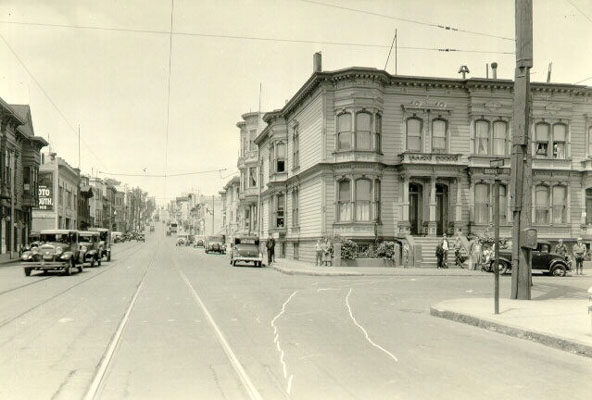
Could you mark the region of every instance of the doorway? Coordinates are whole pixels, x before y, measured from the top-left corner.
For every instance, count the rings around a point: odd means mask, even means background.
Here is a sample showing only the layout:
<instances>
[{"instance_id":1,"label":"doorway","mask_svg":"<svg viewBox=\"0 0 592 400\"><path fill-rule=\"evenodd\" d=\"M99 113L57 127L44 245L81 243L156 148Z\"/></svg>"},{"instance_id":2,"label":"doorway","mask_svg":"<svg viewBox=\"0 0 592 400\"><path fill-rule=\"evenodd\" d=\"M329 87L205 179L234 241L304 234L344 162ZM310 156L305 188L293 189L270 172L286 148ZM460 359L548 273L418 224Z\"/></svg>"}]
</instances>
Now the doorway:
<instances>
[{"instance_id":1,"label":"doorway","mask_svg":"<svg viewBox=\"0 0 592 400\"><path fill-rule=\"evenodd\" d=\"M440 236L447 233L448 219L448 186L441 184L436 184L436 207L437 235Z\"/></svg>"},{"instance_id":2,"label":"doorway","mask_svg":"<svg viewBox=\"0 0 592 400\"><path fill-rule=\"evenodd\" d=\"M410 233L413 235L418 235L423 233L421 229L423 222L423 186L419 184L415 183L409 183L409 211Z\"/></svg>"}]
</instances>

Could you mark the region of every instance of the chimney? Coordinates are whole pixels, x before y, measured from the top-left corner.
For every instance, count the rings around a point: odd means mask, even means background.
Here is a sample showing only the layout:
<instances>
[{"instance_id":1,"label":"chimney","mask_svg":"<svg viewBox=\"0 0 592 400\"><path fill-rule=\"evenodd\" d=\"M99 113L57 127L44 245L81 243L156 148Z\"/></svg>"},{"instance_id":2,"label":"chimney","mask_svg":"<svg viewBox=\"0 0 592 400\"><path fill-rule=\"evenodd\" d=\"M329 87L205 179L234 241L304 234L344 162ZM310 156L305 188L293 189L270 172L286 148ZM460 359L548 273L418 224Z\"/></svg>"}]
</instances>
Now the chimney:
<instances>
[{"instance_id":1,"label":"chimney","mask_svg":"<svg viewBox=\"0 0 592 400\"><path fill-rule=\"evenodd\" d=\"M498 64L496 62L492 62L491 64L492 72L492 79L497 79L497 70Z\"/></svg>"},{"instance_id":2,"label":"chimney","mask_svg":"<svg viewBox=\"0 0 592 400\"><path fill-rule=\"evenodd\" d=\"M316 52L313 57L313 73L320 72L322 71L322 56L321 52Z\"/></svg>"}]
</instances>

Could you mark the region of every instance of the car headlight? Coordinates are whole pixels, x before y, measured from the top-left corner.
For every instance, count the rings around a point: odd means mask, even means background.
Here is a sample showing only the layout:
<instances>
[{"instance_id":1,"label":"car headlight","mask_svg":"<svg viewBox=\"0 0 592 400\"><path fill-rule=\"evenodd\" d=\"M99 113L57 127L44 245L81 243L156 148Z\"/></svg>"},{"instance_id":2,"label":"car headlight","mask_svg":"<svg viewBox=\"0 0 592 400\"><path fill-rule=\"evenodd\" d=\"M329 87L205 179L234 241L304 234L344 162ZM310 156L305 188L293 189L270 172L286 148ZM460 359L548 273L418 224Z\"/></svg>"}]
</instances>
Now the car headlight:
<instances>
[{"instance_id":1,"label":"car headlight","mask_svg":"<svg viewBox=\"0 0 592 400\"><path fill-rule=\"evenodd\" d=\"M62 253L63 253L63 248L58 246L56 249L56 255L58 255Z\"/></svg>"},{"instance_id":2,"label":"car headlight","mask_svg":"<svg viewBox=\"0 0 592 400\"><path fill-rule=\"evenodd\" d=\"M37 247L33 247L31 251L33 255L34 253L35 255L38 254L39 251Z\"/></svg>"}]
</instances>

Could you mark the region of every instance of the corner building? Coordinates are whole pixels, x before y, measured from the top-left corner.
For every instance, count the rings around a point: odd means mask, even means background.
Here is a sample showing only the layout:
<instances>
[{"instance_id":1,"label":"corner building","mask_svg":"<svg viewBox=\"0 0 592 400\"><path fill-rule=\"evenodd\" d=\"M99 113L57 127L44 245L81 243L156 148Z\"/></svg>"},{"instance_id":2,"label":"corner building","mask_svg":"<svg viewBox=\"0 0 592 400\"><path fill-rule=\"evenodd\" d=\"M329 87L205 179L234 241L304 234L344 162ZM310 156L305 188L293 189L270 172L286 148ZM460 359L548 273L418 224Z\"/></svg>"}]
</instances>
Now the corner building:
<instances>
[{"instance_id":1,"label":"corner building","mask_svg":"<svg viewBox=\"0 0 592 400\"><path fill-rule=\"evenodd\" d=\"M436 239L444 234L485 233L493 221L493 176L486 174L491 159L504 157L507 174L502 176L500 194L501 236L511 236L510 177L513 83L509 80L472 78L457 79L393 76L382 70L355 67L331 72L316 71L283 108L263 115L267 126L256 138L261 166L261 235L273 235L277 240L276 254L313 262L315 241L326 235L337 235L357 241L363 249L378 240L398 239L422 250L425 259L432 255ZM533 156L532 221L541 238L550 239L584 237L592 240L592 87L550 83L532 83L531 151Z\"/></svg>"}]
</instances>

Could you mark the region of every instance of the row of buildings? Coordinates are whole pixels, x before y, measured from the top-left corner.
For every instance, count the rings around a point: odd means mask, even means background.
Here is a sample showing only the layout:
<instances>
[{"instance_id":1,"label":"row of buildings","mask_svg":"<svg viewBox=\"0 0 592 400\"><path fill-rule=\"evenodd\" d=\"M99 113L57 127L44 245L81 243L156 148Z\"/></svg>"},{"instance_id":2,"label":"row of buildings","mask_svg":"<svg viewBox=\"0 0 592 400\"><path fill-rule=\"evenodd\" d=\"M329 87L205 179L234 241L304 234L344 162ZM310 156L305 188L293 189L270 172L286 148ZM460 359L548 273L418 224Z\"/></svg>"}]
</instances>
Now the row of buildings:
<instances>
[{"instance_id":1,"label":"row of buildings","mask_svg":"<svg viewBox=\"0 0 592 400\"><path fill-rule=\"evenodd\" d=\"M180 234L209 235L223 234L222 227L222 202L220 197L216 196L208 196L197 193L186 193L170 201L167 206L166 210L162 210L166 215L158 217L167 222L177 222Z\"/></svg>"},{"instance_id":2,"label":"row of buildings","mask_svg":"<svg viewBox=\"0 0 592 400\"><path fill-rule=\"evenodd\" d=\"M85 230L92 227L100 227L123 232L133 231L141 228L147 219L151 218L152 214L156 208L155 199L149 198L147 193L139 188L130 188L113 179L102 179L81 174L79 169L73 167L55 153L42 154L42 163L39 169L39 207L33 209L32 217L32 231L39 231L45 229L76 229Z\"/></svg>"},{"instance_id":3,"label":"row of buildings","mask_svg":"<svg viewBox=\"0 0 592 400\"><path fill-rule=\"evenodd\" d=\"M239 176L230 180L221 192L224 206L224 230L229 236L244 233L275 237L279 256L313 261L314 245L319 238L337 235L357 241L362 250L382 240L397 240L432 253L434 240L444 234L484 234L493 223L493 175L488 174L490 160L502 158L508 171L510 165L512 126L513 80L478 78L457 79L391 75L383 70L355 67L334 71L322 71L321 54L314 56L312 75L282 108L270 112L245 114L237 125L240 131ZM592 88L580 85L552 83L531 83L532 103L530 137L533 172L532 187L532 222L541 238L554 239L592 238ZM504 174L500 193L501 235L511 236L510 175Z\"/></svg>"}]
</instances>

